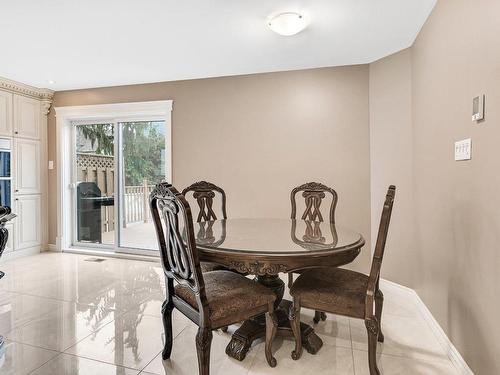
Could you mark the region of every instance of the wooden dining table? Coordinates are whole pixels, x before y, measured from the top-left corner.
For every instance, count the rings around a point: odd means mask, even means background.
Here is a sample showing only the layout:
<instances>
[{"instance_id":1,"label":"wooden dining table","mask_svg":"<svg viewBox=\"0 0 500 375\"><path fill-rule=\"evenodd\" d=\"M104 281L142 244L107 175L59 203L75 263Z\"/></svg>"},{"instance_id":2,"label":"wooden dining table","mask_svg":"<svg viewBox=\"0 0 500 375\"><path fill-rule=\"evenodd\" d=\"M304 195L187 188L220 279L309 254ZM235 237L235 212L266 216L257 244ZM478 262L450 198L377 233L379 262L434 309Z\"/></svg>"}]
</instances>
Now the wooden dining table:
<instances>
[{"instance_id":1,"label":"wooden dining table","mask_svg":"<svg viewBox=\"0 0 500 375\"><path fill-rule=\"evenodd\" d=\"M283 299L285 285L278 274L320 267L336 267L351 263L358 255L365 242L361 234L344 226L323 222L286 219L256 218L228 219L194 223L197 246L201 261L213 262L246 275L254 275L257 282L273 290L277 297L275 305L278 322L277 334L288 337L293 336L288 317L291 301ZM265 335L265 320L263 316L243 322L233 334L231 340L226 348L226 354L240 361L244 359L253 341ZM310 325L301 322L301 334L303 346L311 355L317 353L323 344Z\"/></svg>"}]
</instances>

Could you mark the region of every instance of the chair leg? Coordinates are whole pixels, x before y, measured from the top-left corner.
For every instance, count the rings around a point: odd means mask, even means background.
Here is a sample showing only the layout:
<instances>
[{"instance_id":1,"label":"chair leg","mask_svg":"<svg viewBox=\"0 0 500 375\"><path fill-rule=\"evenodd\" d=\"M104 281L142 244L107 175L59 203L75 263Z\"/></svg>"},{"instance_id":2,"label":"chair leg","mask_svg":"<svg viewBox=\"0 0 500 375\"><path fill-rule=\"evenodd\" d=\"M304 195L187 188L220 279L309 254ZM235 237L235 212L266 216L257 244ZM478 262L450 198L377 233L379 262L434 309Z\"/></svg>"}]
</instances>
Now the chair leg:
<instances>
[{"instance_id":1,"label":"chair leg","mask_svg":"<svg viewBox=\"0 0 500 375\"><path fill-rule=\"evenodd\" d=\"M325 321L327 317L325 312L315 311L315 315L313 319L313 321L316 325L317 324L321 321Z\"/></svg>"},{"instance_id":2,"label":"chair leg","mask_svg":"<svg viewBox=\"0 0 500 375\"><path fill-rule=\"evenodd\" d=\"M274 302L269 307L270 311L266 313L266 328L265 347L265 351L266 359L270 367L275 367L277 363L276 359L272 356L272 344L276 334L277 330L278 323L277 318L274 311Z\"/></svg>"},{"instance_id":3,"label":"chair leg","mask_svg":"<svg viewBox=\"0 0 500 375\"><path fill-rule=\"evenodd\" d=\"M292 287L293 283L293 274L294 273L290 272L288 274L288 288L290 289Z\"/></svg>"},{"instance_id":4,"label":"chair leg","mask_svg":"<svg viewBox=\"0 0 500 375\"><path fill-rule=\"evenodd\" d=\"M378 342L379 342L383 343L385 338L382 332L381 325L382 313L384 298L382 291L380 289L376 291L375 298L375 313L379 326Z\"/></svg>"},{"instance_id":5,"label":"chair leg","mask_svg":"<svg viewBox=\"0 0 500 375\"><path fill-rule=\"evenodd\" d=\"M173 342L172 329L172 312L174 307L172 303L167 300L165 300L162 306L162 318L164 327L165 337L165 344L164 348L162 352L162 356L163 360L169 359L171 354Z\"/></svg>"},{"instance_id":6,"label":"chair leg","mask_svg":"<svg viewBox=\"0 0 500 375\"><path fill-rule=\"evenodd\" d=\"M212 331L207 328L200 327L196 336L196 344L198 360L199 375L209 375L210 371L210 353L212 338Z\"/></svg>"},{"instance_id":7,"label":"chair leg","mask_svg":"<svg viewBox=\"0 0 500 375\"><path fill-rule=\"evenodd\" d=\"M379 335L379 323L375 317L365 321L365 325L367 329L368 337L368 349L369 367L370 375L380 375L380 372L377 366L376 356L378 333Z\"/></svg>"},{"instance_id":8,"label":"chair leg","mask_svg":"<svg viewBox=\"0 0 500 375\"><path fill-rule=\"evenodd\" d=\"M300 324L300 301L298 298L294 298L293 303L291 307L289 319L292 330L295 340L295 349L292 351L291 356L293 360L297 360L301 357L302 351L301 333Z\"/></svg>"}]
</instances>

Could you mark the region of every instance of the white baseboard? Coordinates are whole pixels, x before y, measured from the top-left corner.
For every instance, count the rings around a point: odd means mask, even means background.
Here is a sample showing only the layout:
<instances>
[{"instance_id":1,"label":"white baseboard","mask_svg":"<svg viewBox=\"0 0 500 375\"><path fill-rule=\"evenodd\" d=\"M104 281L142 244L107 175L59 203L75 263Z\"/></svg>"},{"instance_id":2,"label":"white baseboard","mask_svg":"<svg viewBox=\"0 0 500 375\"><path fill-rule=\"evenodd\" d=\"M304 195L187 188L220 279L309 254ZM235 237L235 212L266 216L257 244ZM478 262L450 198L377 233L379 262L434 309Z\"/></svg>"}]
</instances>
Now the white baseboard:
<instances>
[{"instance_id":1,"label":"white baseboard","mask_svg":"<svg viewBox=\"0 0 500 375\"><path fill-rule=\"evenodd\" d=\"M54 244L48 244L47 247L47 251L50 251L59 252L59 251L56 245Z\"/></svg>"},{"instance_id":2,"label":"white baseboard","mask_svg":"<svg viewBox=\"0 0 500 375\"><path fill-rule=\"evenodd\" d=\"M381 279L381 288L388 288L399 291L399 293L410 294L414 300L416 306L433 332L439 342L447 354L450 360L457 370L459 374L468 375L474 375L474 372L470 368L444 331L425 304L416 292L415 290L387 280Z\"/></svg>"},{"instance_id":3,"label":"white baseboard","mask_svg":"<svg viewBox=\"0 0 500 375\"><path fill-rule=\"evenodd\" d=\"M63 252L84 255L89 255L93 256L114 258L134 260L145 261L159 263L161 258L158 256L136 255L128 253L124 253L105 251L95 249L83 248L68 248L63 250Z\"/></svg>"}]
</instances>

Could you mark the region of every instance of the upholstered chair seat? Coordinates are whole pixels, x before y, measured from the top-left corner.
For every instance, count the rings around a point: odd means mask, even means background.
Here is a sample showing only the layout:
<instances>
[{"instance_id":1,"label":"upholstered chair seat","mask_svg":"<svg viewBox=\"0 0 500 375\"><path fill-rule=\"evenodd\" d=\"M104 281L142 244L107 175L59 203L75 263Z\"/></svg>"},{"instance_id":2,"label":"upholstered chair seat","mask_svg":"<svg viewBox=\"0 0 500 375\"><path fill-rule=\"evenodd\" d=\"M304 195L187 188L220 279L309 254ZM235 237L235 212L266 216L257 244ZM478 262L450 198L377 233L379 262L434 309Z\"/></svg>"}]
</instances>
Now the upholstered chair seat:
<instances>
[{"instance_id":1,"label":"upholstered chair seat","mask_svg":"<svg viewBox=\"0 0 500 375\"><path fill-rule=\"evenodd\" d=\"M271 290L243 276L231 271L220 270L204 273L205 289L209 307L209 316L212 326L220 326L231 323L235 314L244 311L249 312L249 316L254 316L253 310L257 307L266 306L271 303L274 303L276 296ZM182 299L197 311L198 307L195 295L190 288L182 285L176 285L175 290L176 296Z\"/></svg>"},{"instance_id":2,"label":"upholstered chair seat","mask_svg":"<svg viewBox=\"0 0 500 375\"><path fill-rule=\"evenodd\" d=\"M365 314L365 300L369 277L367 275L357 272L339 268L334 268L330 269L314 269L303 272L295 281L290 291L291 296L300 298L300 301L306 305L313 304L318 310L325 311L331 310L331 306L335 306L336 313L342 315L349 315L360 318L364 318Z\"/></svg>"}]
</instances>

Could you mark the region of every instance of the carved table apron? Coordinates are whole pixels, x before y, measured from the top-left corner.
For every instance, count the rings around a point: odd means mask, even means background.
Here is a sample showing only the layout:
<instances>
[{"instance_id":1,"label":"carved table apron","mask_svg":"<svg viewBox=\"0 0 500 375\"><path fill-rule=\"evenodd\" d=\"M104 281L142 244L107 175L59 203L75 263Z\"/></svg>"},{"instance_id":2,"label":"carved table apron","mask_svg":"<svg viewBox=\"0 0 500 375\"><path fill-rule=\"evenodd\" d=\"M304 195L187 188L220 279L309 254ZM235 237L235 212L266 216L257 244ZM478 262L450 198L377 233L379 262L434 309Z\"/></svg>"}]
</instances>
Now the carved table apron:
<instances>
[{"instance_id":1,"label":"carved table apron","mask_svg":"<svg viewBox=\"0 0 500 375\"><path fill-rule=\"evenodd\" d=\"M291 301L283 299L285 284L279 277L279 273L283 273L317 267L336 267L350 263L357 257L364 243L363 237L358 233L338 225L300 220L282 219L227 219L195 224L195 232L197 232L197 246L201 260L220 264L244 274L256 275L256 281L273 290L277 296L276 305L276 313L279 321L277 334L288 337L294 337L289 324L288 314ZM244 359L253 341L265 335L265 317L258 317L244 322L234 333L230 342L226 348L226 354L240 361ZM311 326L301 322L302 341L304 348L311 354L316 354L323 344ZM297 232L305 234L299 236Z\"/></svg>"}]
</instances>

